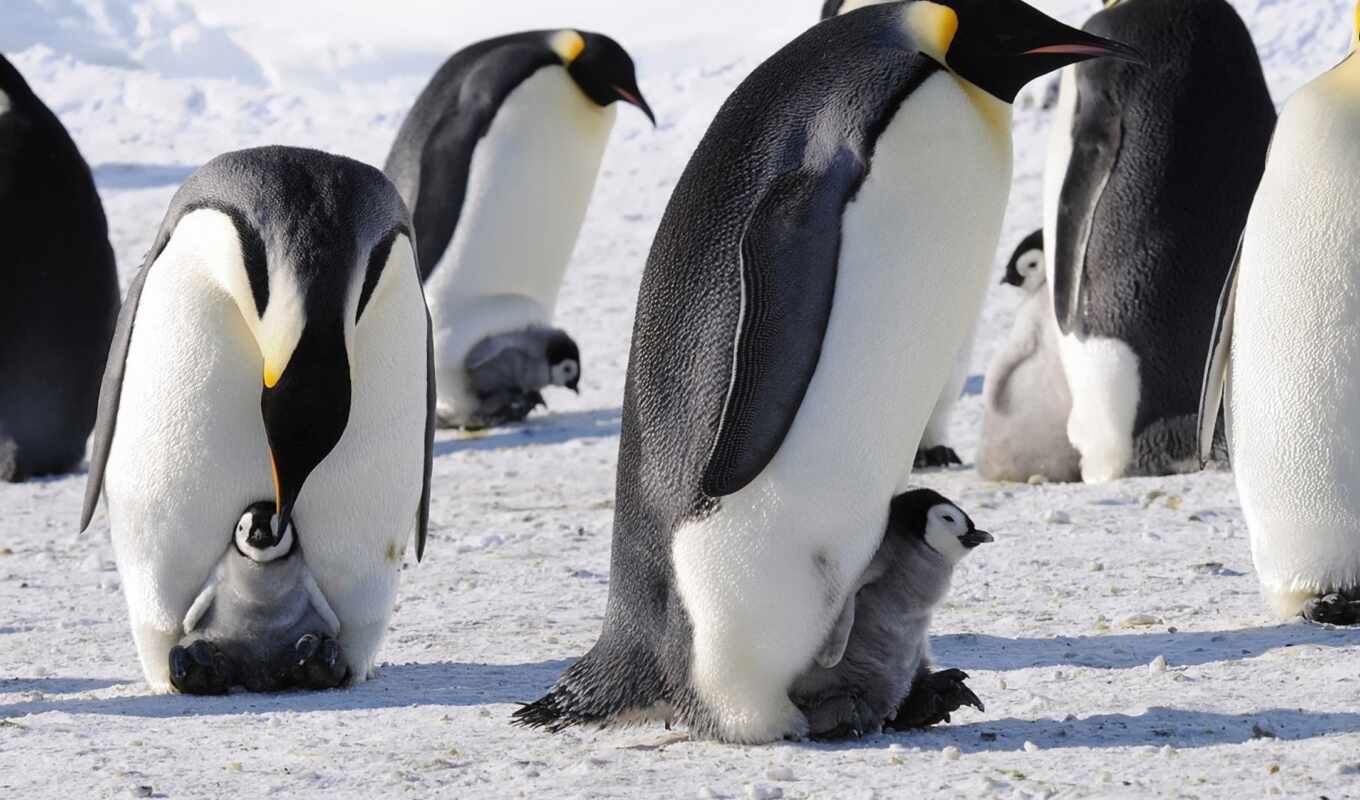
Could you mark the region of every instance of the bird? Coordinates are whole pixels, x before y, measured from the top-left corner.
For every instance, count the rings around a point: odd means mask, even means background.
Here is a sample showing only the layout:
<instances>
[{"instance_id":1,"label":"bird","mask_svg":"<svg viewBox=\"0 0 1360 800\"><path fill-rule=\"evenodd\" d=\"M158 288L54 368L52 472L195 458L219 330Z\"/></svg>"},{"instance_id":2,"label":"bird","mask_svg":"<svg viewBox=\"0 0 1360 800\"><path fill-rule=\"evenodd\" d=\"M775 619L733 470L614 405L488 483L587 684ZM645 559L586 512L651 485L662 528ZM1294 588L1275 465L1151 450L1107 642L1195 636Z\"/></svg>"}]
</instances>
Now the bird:
<instances>
[{"instance_id":1,"label":"bird","mask_svg":"<svg viewBox=\"0 0 1360 800\"><path fill-rule=\"evenodd\" d=\"M655 116L638 86L632 57L614 40L600 33L563 29L517 33L480 42L455 53L432 77L402 124L384 168L413 213L419 260L434 325L439 424L443 427L478 427L479 400L465 366L470 351L486 338L551 323L565 271L585 217L620 101L638 107L654 124Z\"/></svg>"},{"instance_id":2,"label":"bird","mask_svg":"<svg viewBox=\"0 0 1360 800\"><path fill-rule=\"evenodd\" d=\"M1360 279L1360 178L1360 41L1353 37L1351 53L1341 64L1304 86L1284 105L1231 270L1222 291L1207 360L1199 420L1199 456L1212 459L1221 410L1231 464L1259 581L1268 607L1283 618L1302 616L1316 623L1360 625L1360 498L1354 479L1360 467L1360 338L1360 299L1354 290Z\"/></svg>"},{"instance_id":3,"label":"bird","mask_svg":"<svg viewBox=\"0 0 1360 800\"><path fill-rule=\"evenodd\" d=\"M1257 53L1246 26L1227 0L1120 0L1092 16L1084 30L1130 43L1157 61L1158 70L1131 69L1110 60L1079 65L1065 70L1046 163L1044 225L1050 288L1061 336L1060 352L1072 399L1067 436L1080 453L1083 481L1100 482L1127 476L1161 475L1196 470L1196 416L1206 351L1216 303L1263 166L1276 116Z\"/></svg>"},{"instance_id":4,"label":"bird","mask_svg":"<svg viewBox=\"0 0 1360 800\"><path fill-rule=\"evenodd\" d=\"M312 536L302 542L303 557L342 625L338 639L352 683L369 678L394 605L402 557L414 530L417 560L422 556L428 527L434 419L433 350L407 211L391 183L376 168L319 151L287 147L264 147L221 154L194 172L176 192L145 261L129 288L105 369L81 526L87 529L103 492L135 642L147 681L155 691L171 692L168 655L183 636L182 620L223 554L218 531L250 503L273 496L281 534L295 522Z\"/></svg>"},{"instance_id":5,"label":"bird","mask_svg":"<svg viewBox=\"0 0 1360 800\"><path fill-rule=\"evenodd\" d=\"M1069 482L1080 480L1080 456L1067 438L1067 424L1071 409L1071 399L1060 357L1058 333L1047 284L1042 230L1036 230L1020 242L1007 264L1002 284L1015 286L1025 293L1008 341L989 366L984 385L984 416L976 467L981 478L992 481L1025 482L1036 476L1052 481Z\"/></svg>"},{"instance_id":6,"label":"bird","mask_svg":"<svg viewBox=\"0 0 1360 800\"><path fill-rule=\"evenodd\" d=\"M466 370L471 390L479 402L477 409L464 425L469 429L476 430L521 421L538 405L546 405L540 391L550 385L561 386L579 394L579 383L581 376L579 347L566 332L559 329L536 327L490 336L473 347L466 359Z\"/></svg>"},{"instance_id":7,"label":"bird","mask_svg":"<svg viewBox=\"0 0 1360 800\"><path fill-rule=\"evenodd\" d=\"M968 675L957 670L932 671L928 633L933 611L948 593L955 566L977 547L995 540L990 533L977 529L971 518L954 503L931 489L918 489L893 498L883 540L863 574L854 583L843 610L813 664L795 680L789 694L807 718L811 737L832 739L878 733L886 726L898 729L925 727L950 719L950 715L965 704L984 711L984 705L964 682Z\"/></svg>"},{"instance_id":8,"label":"bird","mask_svg":"<svg viewBox=\"0 0 1360 800\"><path fill-rule=\"evenodd\" d=\"M34 477L70 472L81 466L96 415L100 378L120 306L120 290L105 216L90 169L65 128L9 61L0 55L0 215L11 235L6 236L4 266L0 268L0 481L15 482Z\"/></svg>"},{"instance_id":9,"label":"bird","mask_svg":"<svg viewBox=\"0 0 1360 800\"><path fill-rule=\"evenodd\" d=\"M1010 103L1026 81L1072 62L1103 55L1137 58L1130 48L1067 27L1017 0L917 0L868 8L815 25L755 69L721 108L673 192L642 278L624 399L609 598L600 640L543 697L515 712L518 723L555 730L573 725L672 719L686 725L692 737L750 744L804 736L809 726L787 691L819 648L883 537L891 499L908 485L918 441L980 302L1000 231L1011 177Z\"/></svg>"}]
</instances>

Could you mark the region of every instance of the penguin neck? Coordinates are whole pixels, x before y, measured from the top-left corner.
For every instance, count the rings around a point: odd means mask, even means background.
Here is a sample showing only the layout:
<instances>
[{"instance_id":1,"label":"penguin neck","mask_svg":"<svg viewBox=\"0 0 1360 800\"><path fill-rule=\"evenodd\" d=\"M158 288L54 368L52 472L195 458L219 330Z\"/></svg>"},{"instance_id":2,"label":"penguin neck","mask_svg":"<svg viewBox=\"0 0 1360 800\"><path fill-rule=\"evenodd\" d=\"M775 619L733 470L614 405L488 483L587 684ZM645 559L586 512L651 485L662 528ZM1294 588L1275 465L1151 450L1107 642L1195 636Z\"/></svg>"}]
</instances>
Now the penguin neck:
<instances>
[{"instance_id":1,"label":"penguin neck","mask_svg":"<svg viewBox=\"0 0 1360 800\"><path fill-rule=\"evenodd\" d=\"M964 90L974 108L987 127L1005 146L1009 148L1012 126L1012 106L956 74L949 72Z\"/></svg>"}]
</instances>

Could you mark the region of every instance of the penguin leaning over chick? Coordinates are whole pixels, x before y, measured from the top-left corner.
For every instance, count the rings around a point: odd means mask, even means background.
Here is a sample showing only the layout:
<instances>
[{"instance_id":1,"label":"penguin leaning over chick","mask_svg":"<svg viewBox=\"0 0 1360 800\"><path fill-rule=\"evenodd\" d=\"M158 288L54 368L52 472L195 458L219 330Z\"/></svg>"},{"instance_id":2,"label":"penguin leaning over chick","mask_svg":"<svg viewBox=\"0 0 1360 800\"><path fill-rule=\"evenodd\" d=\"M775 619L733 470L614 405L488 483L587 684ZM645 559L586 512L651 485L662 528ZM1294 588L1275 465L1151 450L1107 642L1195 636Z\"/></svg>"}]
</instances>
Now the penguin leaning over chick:
<instances>
[{"instance_id":1,"label":"penguin leaning over chick","mask_svg":"<svg viewBox=\"0 0 1360 800\"><path fill-rule=\"evenodd\" d=\"M931 671L928 634L932 613L948 592L955 566L978 546L995 540L987 531L978 530L967 514L935 491L923 489L901 494L892 501L887 529L880 547L854 587L835 626L810 668L794 681L789 695L808 719L809 735L815 738L841 738L880 732L881 728L912 729L949 721L951 713L967 704L983 712L983 704L963 681L969 676L958 670Z\"/></svg>"}]
</instances>

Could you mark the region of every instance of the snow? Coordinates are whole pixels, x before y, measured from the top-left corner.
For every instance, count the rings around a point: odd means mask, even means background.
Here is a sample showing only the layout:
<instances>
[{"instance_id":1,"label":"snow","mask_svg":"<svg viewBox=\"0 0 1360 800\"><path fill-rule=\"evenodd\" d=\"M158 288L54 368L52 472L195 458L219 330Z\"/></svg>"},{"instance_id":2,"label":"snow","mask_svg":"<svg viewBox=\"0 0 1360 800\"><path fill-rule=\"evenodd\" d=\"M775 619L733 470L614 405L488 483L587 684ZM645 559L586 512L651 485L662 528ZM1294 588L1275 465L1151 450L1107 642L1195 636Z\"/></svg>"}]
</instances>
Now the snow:
<instances>
[{"instance_id":1,"label":"snow","mask_svg":"<svg viewBox=\"0 0 1360 800\"><path fill-rule=\"evenodd\" d=\"M76 535L84 475L0 488L0 793L17 797L280 795L284 796L631 797L964 797L1343 796L1360 793L1360 634L1270 620L1257 591L1246 532L1227 473L1134 480L1098 486L989 484L968 469L919 476L959 503L1000 540L963 563L934 630L937 662L966 670L988 712L965 710L936 730L830 745L791 743L749 749L695 741L655 728L548 735L508 725L515 703L534 699L595 639L604 612L619 415L634 299L652 233L687 158L723 98L759 61L814 20L819 3L809 0L641 0L511 0L490 4L420 0L369 2L6 0L0 46L65 122L96 172L124 282L137 268L176 186L196 166L222 150L271 143L317 146L380 164L408 105L443 56L476 39L514 29L572 25L610 32L633 52L659 127L624 109L565 288L558 318L579 340L586 358L581 397L551 393L552 412L521 428L467 438L443 432L437 442L431 539L425 563L408 565L378 678L351 691L195 698L150 696L141 680L102 511L88 535ZM1276 102L1345 55L1352 18L1349 0L1235 0L1260 46ZM1037 223L1046 119L1037 106L1047 83L1036 82L1017 105L1014 196L996 263ZM987 301L971 372L979 375L1008 332L1019 293L998 286ZM967 459L975 450L982 410L975 380L954 421L953 443ZM1075 23L1096 7L1091 0L1048 0L1039 6Z\"/></svg>"}]
</instances>

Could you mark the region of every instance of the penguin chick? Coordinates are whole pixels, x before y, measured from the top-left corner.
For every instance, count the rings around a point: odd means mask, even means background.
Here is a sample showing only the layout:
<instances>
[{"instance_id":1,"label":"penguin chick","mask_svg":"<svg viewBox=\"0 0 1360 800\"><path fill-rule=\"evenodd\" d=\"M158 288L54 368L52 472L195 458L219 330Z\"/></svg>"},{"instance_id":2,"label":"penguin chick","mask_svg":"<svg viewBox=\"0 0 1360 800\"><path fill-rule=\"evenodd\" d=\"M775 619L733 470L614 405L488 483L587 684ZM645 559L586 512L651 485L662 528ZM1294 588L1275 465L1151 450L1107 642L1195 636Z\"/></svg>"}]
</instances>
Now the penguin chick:
<instances>
[{"instance_id":1,"label":"penguin chick","mask_svg":"<svg viewBox=\"0 0 1360 800\"><path fill-rule=\"evenodd\" d=\"M464 427L478 429L522 420L538 405L546 405L539 391L550 385L561 386L578 393L581 374L579 348L568 334L559 329L533 326L525 329L484 338L470 351L465 362L470 387L479 400L479 408Z\"/></svg>"},{"instance_id":2,"label":"penguin chick","mask_svg":"<svg viewBox=\"0 0 1360 800\"><path fill-rule=\"evenodd\" d=\"M892 502L887 529L879 549L849 596L849 600L811 667L795 680L789 695L807 717L810 735L815 738L841 738L879 732L885 725L898 729L923 727L950 720L950 713L965 705L985 707L963 682L968 676L957 669L931 673L928 633L932 611L947 594L955 565L979 545L993 541L991 534L977 529L968 515L947 499L932 490L917 490L897 496Z\"/></svg>"},{"instance_id":3,"label":"penguin chick","mask_svg":"<svg viewBox=\"0 0 1360 800\"><path fill-rule=\"evenodd\" d=\"M293 523L277 531L275 503L268 501L249 505L237 523L230 546L183 620L184 638L169 654L171 682L180 692L190 694L220 694L237 684L251 691L274 691L291 687L334 688L345 680L348 672L335 639L341 624L302 557Z\"/></svg>"}]
</instances>

